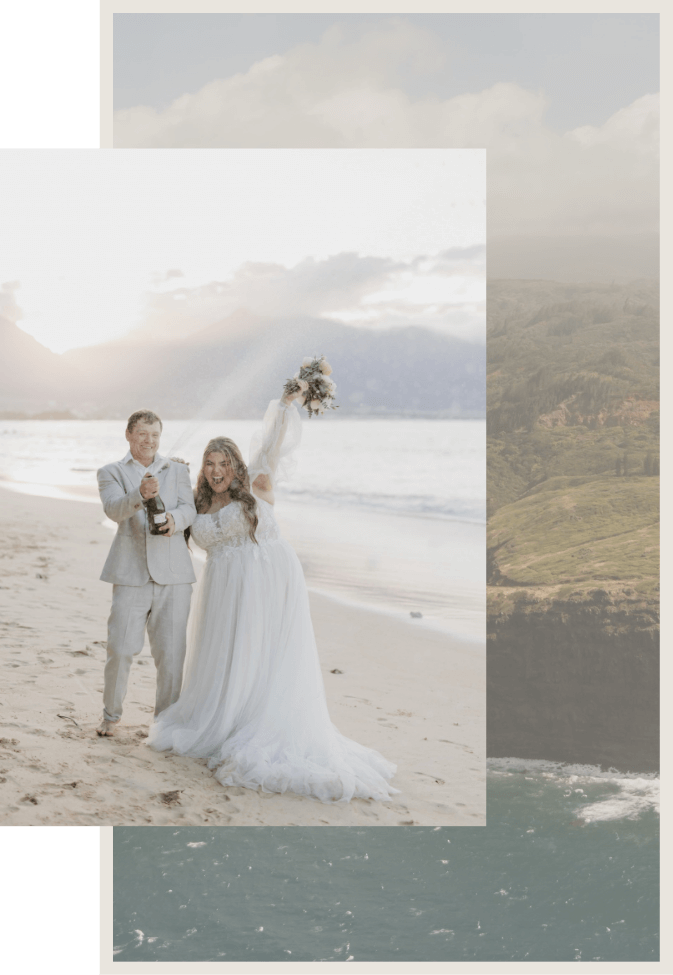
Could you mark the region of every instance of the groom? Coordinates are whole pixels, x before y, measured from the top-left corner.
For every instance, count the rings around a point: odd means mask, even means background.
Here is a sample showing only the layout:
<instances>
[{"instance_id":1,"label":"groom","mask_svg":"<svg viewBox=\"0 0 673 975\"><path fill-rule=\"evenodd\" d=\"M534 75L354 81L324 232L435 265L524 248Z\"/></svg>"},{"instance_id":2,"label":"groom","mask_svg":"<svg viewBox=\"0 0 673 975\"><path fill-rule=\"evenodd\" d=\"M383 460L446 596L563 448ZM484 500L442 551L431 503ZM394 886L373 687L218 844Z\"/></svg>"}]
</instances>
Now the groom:
<instances>
[{"instance_id":1,"label":"groom","mask_svg":"<svg viewBox=\"0 0 673 975\"><path fill-rule=\"evenodd\" d=\"M100 579L113 584L112 606L108 624L107 657L104 674L103 719L97 733L102 736L110 736L121 717L133 657L142 651L146 628L157 672L155 716L177 700L180 692L186 647L186 625L195 576L183 532L194 520L196 512L187 466L157 454L163 423L152 411L140 410L129 416L126 432L129 450L122 460L101 468L97 474L100 495L106 515L119 525ZM143 502L160 494L167 511L167 526L161 535L150 534Z\"/></svg>"}]
</instances>

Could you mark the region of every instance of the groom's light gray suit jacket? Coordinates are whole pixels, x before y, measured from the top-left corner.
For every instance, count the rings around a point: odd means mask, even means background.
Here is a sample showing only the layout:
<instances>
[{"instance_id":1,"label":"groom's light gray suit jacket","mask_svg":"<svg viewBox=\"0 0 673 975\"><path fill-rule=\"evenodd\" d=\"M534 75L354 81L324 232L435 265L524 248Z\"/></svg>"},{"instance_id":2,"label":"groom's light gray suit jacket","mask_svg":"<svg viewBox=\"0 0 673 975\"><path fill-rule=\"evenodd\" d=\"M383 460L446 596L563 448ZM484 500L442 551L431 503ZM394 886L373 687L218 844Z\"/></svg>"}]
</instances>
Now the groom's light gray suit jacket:
<instances>
[{"instance_id":1,"label":"groom's light gray suit jacket","mask_svg":"<svg viewBox=\"0 0 673 975\"><path fill-rule=\"evenodd\" d=\"M129 586L141 586L152 580L160 585L194 583L195 575L183 532L195 520L196 512L187 466L156 455L151 471L168 464L167 468L158 472L159 492L167 510L174 518L176 530L172 537L167 538L150 534L142 497L138 486L139 474L135 469L129 452L124 460L106 465L97 472L100 495L106 516L119 525L101 576L102 581Z\"/></svg>"}]
</instances>

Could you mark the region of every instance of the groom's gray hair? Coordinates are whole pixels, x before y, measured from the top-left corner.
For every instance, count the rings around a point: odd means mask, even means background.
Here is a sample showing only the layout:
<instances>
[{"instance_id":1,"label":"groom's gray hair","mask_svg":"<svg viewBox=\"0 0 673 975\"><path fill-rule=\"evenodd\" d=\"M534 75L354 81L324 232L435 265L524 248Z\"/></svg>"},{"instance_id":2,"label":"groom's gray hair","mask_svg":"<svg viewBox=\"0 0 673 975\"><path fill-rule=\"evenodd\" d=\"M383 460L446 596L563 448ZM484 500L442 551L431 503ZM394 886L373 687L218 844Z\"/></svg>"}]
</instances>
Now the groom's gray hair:
<instances>
[{"instance_id":1,"label":"groom's gray hair","mask_svg":"<svg viewBox=\"0 0 673 975\"><path fill-rule=\"evenodd\" d=\"M127 432L132 432L135 424L141 421L150 424L159 423L162 431L163 429L163 425L159 416L153 412L148 410L140 410L131 414L127 422Z\"/></svg>"}]
</instances>

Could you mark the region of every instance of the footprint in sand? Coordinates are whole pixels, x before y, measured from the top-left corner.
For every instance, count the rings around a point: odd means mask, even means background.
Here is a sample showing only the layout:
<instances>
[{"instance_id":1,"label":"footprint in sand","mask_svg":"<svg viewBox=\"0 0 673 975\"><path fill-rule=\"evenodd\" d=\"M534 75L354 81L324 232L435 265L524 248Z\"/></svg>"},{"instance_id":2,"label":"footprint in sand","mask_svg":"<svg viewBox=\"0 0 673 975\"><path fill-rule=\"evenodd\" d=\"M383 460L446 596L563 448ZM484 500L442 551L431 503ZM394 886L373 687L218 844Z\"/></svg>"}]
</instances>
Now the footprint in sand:
<instances>
[{"instance_id":1,"label":"footprint in sand","mask_svg":"<svg viewBox=\"0 0 673 975\"><path fill-rule=\"evenodd\" d=\"M56 781L53 787L76 789L78 786L83 784L81 780L77 780L64 783L61 781L66 777L62 774L57 774L53 776Z\"/></svg>"},{"instance_id":2,"label":"footprint in sand","mask_svg":"<svg viewBox=\"0 0 673 975\"><path fill-rule=\"evenodd\" d=\"M166 806L182 805L180 799L184 790L172 790L155 795L151 797L157 799Z\"/></svg>"},{"instance_id":3,"label":"footprint in sand","mask_svg":"<svg viewBox=\"0 0 673 975\"><path fill-rule=\"evenodd\" d=\"M415 774L421 775L425 777L431 778L438 784L445 785L445 780L431 774L416 771Z\"/></svg>"},{"instance_id":4,"label":"footprint in sand","mask_svg":"<svg viewBox=\"0 0 673 975\"><path fill-rule=\"evenodd\" d=\"M438 739L439 742L444 743L448 743L461 748L470 753L473 754L473 751L466 745L448 740L442 739Z\"/></svg>"},{"instance_id":5,"label":"footprint in sand","mask_svg":"<svg viewBox=\"0 0 673 975\"><path fill-rule=\"evenodd\" d=\"M71 730L60 730L55 733L60 737L67 739L76 739L82 737L75 733Z\"/></svg>"}]
</instances>

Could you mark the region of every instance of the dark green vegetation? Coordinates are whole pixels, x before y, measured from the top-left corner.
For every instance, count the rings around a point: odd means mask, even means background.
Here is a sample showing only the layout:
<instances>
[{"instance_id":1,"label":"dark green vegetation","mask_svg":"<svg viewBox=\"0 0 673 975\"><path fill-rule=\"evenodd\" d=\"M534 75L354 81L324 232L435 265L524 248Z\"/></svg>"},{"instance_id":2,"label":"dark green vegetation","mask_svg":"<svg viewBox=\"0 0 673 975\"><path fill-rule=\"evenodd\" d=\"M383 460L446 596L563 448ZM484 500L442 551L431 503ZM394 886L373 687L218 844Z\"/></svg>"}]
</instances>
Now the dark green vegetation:
<instances>
[{"instance_id":1,"label":"dark green vegetation","mask_svg":"<svg viewBox=\"0 0 673 975\"><path fill-rule=\"evenodd\" d=\"M638 282L629 286L570 285L529 281L489 282L488 307L488 371L489 511L516 500L546 478L561 475L615 475L616 461L627 457L627 476L641 473L648 452L658 452L659 412L659 334L658 289L655 282Z\"/></svg>"},{"instance_id":2,"label":"dark green vegetation","mask_svg":"<svg viewBox=\"0 0 673 975\"><path fill-rule=\"evenodd\" d=\"M583 761L641 770L657 767L659 500L658 288L656 282L637 282L624 286L571 285L533 281L498 281L489 283L488 402L489 753Z\"/></svg>"}]
</instances>

